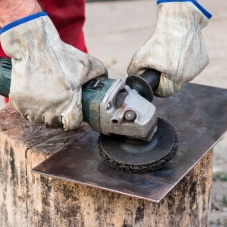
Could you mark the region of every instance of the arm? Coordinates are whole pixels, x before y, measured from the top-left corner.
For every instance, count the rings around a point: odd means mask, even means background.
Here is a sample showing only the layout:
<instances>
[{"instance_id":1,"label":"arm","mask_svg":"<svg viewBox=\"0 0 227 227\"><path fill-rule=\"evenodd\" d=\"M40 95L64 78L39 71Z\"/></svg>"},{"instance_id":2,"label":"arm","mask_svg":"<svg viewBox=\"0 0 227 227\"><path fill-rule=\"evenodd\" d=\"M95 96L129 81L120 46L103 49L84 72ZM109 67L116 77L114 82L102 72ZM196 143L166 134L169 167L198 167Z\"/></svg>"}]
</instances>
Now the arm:
<instances>
[{"instance_id":1,"label":"arm","mask_svg":"<svg viewBox=\"0 0 227 227\"><path fill-rule=\"evenodd\" d=\"M39 4L36 0L0 0L0 27L2 27L14 21L26 16L42 11L42 9Z\"/></svg>"}]
</instances>

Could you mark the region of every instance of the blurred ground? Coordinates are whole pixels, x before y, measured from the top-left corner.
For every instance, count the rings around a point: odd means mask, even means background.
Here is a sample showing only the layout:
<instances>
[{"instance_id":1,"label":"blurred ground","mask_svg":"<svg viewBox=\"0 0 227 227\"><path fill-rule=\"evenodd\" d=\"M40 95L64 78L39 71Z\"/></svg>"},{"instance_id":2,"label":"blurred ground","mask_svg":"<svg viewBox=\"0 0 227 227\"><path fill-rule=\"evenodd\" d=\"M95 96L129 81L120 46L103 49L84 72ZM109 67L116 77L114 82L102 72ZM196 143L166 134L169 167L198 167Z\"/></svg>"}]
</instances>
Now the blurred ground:
<instances>
[{"instance_id":1,"label":"blurred ground","mask_svg":"<svg viewBox=\"0 0 227 227\"><path fill-rule=\"evenodd\" d=\"M88 47L90 54L103 61L109 72L109 76L115 78L125 78L127 74L126 70L132 56L135 52L149 37L155 29L156 21L156 0L139 1L111 1L87 3L86 11L87 19L85 26L85 34ZM226 12L227 6L227 1L219 0L201 0L199 1L213 16L208 26L203 30L203 34L210 58L210 65L192 82L201 84L219 87L227 89L227 43L226 39L227 35L227 16ZM227 136L215 146L214 169L214 178L212 192L212 200L211 223L211 227L220 226L227 227ZM4 105L0 97L0 108Z\"/></svg>"}]
</instances>

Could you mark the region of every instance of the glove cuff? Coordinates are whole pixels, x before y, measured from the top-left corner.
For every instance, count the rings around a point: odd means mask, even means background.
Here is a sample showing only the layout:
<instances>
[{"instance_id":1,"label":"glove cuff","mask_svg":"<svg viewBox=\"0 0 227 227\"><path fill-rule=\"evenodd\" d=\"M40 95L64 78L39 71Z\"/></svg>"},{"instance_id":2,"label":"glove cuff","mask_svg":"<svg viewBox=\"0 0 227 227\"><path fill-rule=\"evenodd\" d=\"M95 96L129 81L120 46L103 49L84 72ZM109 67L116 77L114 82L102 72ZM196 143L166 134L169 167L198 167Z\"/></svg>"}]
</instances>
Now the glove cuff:
<instances>
[{"instance_id":1,"label":"glove cuff","mask_svg":"<svg viewBox=\"0 0 227 227\"><path fill-rule=\"evenodd\" d=\"M212 16L212 14L211 14L202 6L195 0L157 0L157 5L164 3L179 2L190 2L194 4L209 20Z\"/></svg>"},{"instance_id":2,"label":"glove cuff","mask_svg":"<svg viewBox=\"0 0 227 227\"><path fill-rule=\"evenodd\" d=\"M3 29L0 30L0 34L2 34L7 31L14 27L18 26L19 25L27 22L38 18L44 16L48 16L46 12L39 12L34 14L33 14L17 20L12 22L8 24L1 28Z\"/></svg>"}]
</instances>

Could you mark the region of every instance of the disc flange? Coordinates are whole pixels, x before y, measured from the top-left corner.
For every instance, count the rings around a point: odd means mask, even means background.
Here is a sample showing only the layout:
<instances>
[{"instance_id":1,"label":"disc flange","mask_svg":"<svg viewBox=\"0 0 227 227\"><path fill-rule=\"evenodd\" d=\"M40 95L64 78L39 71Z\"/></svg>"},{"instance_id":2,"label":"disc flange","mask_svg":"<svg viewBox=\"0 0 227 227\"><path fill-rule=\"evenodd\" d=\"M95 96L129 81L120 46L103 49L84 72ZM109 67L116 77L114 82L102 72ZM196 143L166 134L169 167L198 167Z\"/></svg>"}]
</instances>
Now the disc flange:
<instances>
[{"instance_id":1,"label":"disc flange","mask_svg":"<svg viewBox=\"0 0 227 227\"><path fill-rule=\"evenodd\" d=\"M100 135L99 140L99 151L105 162L113 168L124 172L143 173L151 171L160 168L173 157L176 152L178 147L177 138L175 131L171 125L159 117L157 125L157 130L152 138L150 142L140 140L130 139L122 136L112 135L113 136Z\"/></svg>"}]
</instances>

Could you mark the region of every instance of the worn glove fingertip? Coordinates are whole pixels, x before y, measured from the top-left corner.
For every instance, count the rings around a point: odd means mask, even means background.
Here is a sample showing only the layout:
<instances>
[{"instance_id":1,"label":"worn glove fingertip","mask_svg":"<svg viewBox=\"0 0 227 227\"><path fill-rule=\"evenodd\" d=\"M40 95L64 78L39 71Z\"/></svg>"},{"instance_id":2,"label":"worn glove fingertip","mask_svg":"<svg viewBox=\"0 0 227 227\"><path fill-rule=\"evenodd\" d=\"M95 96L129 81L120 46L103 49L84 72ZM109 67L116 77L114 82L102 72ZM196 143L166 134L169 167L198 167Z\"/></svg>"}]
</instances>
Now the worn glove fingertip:
<instances>
[{"instance_id":1,"label":"worn glove fingertip","mask_svg":"<svg viewBox=\"0 0 227 227\"><path fill-rule=\"evenodd\" d=\"M73 98L72 99L67 109L62 113L61 114L61 121L63 130L68 131L72 130L80 126L81 123L83 119L82 107L81 100L81 91L79 92L74 92Z\"/></svg>"},{"instance_id":2,"label":"worn glove fingertip","mask_svg":"<svg viewBox=\"0 0 227 227\"><path fill-rule=\"evenodd\" d=\"M170 96L175 92L174 87L174 82L170 80L163 74L161 74L159 85L157 89L156 88L155 92L157 96L165 98Z\"/></svg>"},{"instance_id":3,"label":"worn glove fingertip","mask_svg":"<svg viewBox=\"0 0 227 227\"><path fill-rule=\"evenodd\" d=\"M127 69L127 72L128 76L139 76L139 72L140 68L137 66L140 65L134 62L131 62Z\"/></svg>"},{"instance_id":4,"label":"worn glove fingertip","mask_svg":"<svg viewBox=\"0 0 227 227\"><path fill-rule=\"evenodd\" d=\"M76 113L71 112L69 115L65 116L61 116L62 127L64 131L68 131L78 128L82 122L83 118L81 113L79 113L79 115L77 110Z\"/></svg>"}]
</instances>

